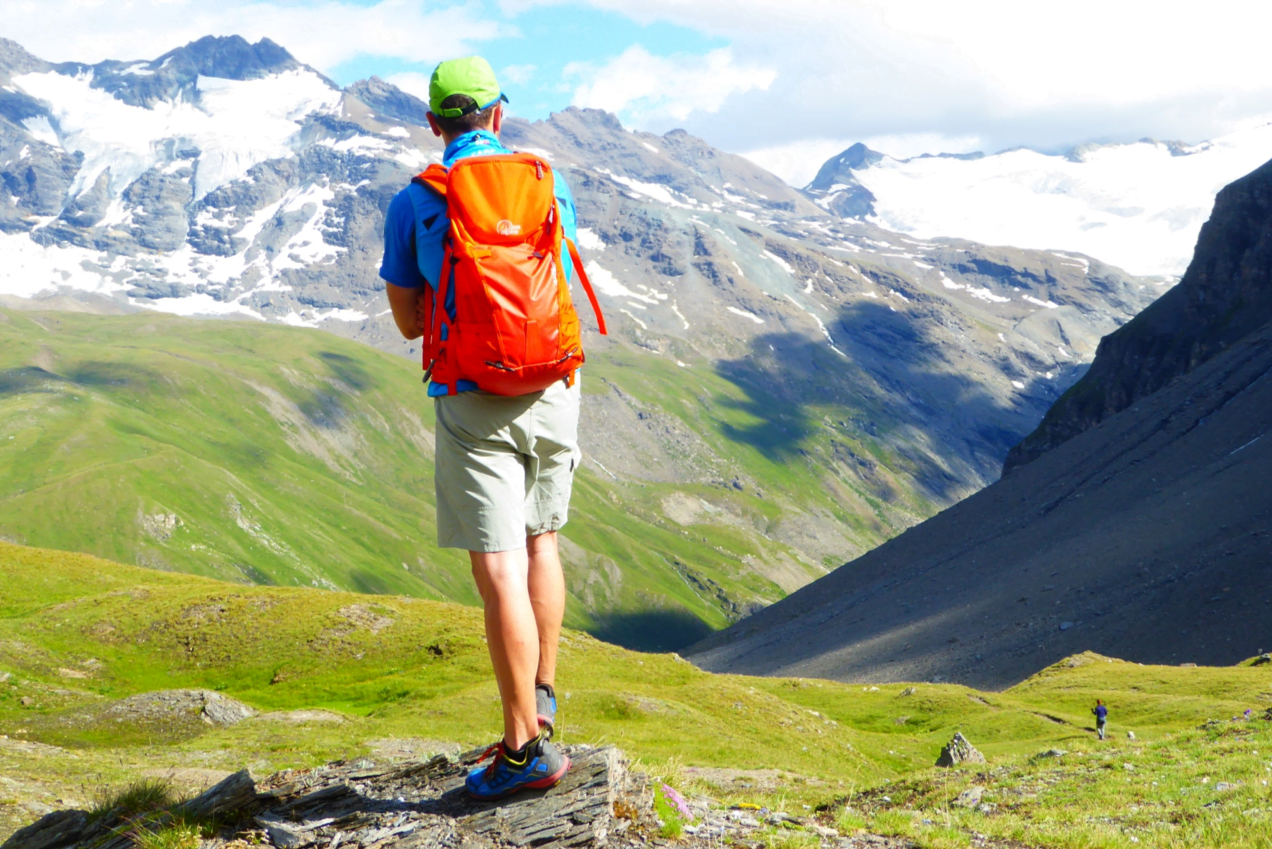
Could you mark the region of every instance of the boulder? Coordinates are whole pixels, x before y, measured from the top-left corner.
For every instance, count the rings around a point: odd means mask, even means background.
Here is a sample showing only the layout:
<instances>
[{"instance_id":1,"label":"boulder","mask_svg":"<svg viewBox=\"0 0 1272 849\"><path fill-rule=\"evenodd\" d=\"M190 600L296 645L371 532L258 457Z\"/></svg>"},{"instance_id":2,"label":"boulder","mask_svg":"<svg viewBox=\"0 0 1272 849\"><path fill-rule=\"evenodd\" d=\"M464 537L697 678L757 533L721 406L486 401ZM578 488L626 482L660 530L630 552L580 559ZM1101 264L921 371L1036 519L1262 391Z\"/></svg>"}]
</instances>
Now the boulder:
<instances>
[{"instance_id":1,"label":"boulder","mask_svg":"<svg viewBox=\"0 0 1272 849\"><path fill-rule=\"evenodd\" d=\"M956 732L953 738L942 750L936 762L936 766L949 767L964 763L986 763L986 758L960 732Z\"/></svg>"},{"instance_id":2,"label":"boulder","mask_svg":"<svg viewBox=\"0 0 1272 849\"><path fill-rule=\"evenodd\" d=\"M16 832L4 843L0 849L61 849L78 845L88 830L88 816L86 812L78 810L65 810L49 813L35 823Z\"/></svg>"}]
</instances>

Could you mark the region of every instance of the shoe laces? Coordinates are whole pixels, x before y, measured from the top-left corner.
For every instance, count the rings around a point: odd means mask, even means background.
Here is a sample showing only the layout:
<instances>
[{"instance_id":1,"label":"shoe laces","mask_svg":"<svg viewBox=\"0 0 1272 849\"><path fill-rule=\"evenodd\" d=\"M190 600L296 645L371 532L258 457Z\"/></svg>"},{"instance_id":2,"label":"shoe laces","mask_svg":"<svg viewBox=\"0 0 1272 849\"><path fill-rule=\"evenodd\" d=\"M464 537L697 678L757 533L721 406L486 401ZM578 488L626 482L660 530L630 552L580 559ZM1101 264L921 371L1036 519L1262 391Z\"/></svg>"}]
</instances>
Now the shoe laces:
<instances>
[{"instance_id":1,"label":"shoe laces","mask_svg":"<svg viewBox=\"0 0 1272 849\"><path fill-rule=\"evenodd\" d=\"M501 740L487 748L483 754L477 759L479 764L494 755L484 773L484 777L487 779L493 778L502 757L504 750L504 745Z\"/></svg>"}]
</instances>

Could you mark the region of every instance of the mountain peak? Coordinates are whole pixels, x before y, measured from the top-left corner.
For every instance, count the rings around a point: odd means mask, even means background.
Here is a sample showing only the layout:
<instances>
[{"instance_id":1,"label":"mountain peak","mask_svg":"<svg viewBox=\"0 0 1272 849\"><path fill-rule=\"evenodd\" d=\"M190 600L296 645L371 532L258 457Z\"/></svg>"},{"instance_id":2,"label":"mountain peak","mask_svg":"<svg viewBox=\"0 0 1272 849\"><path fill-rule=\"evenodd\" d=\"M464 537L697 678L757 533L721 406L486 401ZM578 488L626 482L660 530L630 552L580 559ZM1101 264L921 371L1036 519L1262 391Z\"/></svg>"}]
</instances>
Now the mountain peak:
<instances>
[{"instance_id":1,"label":"mountain peak","mask_svg":"<svg viewBox=\"0 0 1272 849\"><path fill-rule=\"evenodd\" d=\"M424 127L428 126L426 115L429 110L428 104L419 98L376 76L360 80L347 87L346 92L361 101L376 112L387 117Z\"/></svg>"},{"instance_id":2,"label":"mountain peak","mask_svg":"<svg viewBox=\"0 0 1272 849\"><path fill-rule=\"evenodd\" d=\"M48 63L30 54L23 46L12 40L0 37L0 73L5 75L29 73L47 70Z\"/></svg>"},{"instance_id":3,"label":"mountain peak","mask_svg":"<svg viewBox=\"0 0 1272 849\"><path fill-rule=\"evenodd\" d=\"M824 163L813 180L804 190L816 203L834 214L844 217L864 217L873 213L875 196L856 179L852 171L866 168L882 160L886 156L858 142Z\"/></svg>"},{"instance_id":4,"label":"mountain peak","mask_svg":"<svg viewBox=\"0 0 1272 849\"><path fill-rule=\"evenodd\" d=\"M856 181L850 172L871 166L882 160L886 155L873 150L862 143L858 142L824 163L807 189L811 191L826 191L836 184L854 185Z\"/></svg>"},{"instance_id":5,"label":"mountain peak","mask_svg":"<svg viewBox=\"0 0 1272 849\"><path fill-rule=\"evenodd\" d=\"M287 50L268 38L263 38L253 45L239 35L226 36L206 36L162 55L151 64L156 68L175 66L178 72L234 80L247 80L254 79L304 67Z\"/></svg>"}]
</instances>

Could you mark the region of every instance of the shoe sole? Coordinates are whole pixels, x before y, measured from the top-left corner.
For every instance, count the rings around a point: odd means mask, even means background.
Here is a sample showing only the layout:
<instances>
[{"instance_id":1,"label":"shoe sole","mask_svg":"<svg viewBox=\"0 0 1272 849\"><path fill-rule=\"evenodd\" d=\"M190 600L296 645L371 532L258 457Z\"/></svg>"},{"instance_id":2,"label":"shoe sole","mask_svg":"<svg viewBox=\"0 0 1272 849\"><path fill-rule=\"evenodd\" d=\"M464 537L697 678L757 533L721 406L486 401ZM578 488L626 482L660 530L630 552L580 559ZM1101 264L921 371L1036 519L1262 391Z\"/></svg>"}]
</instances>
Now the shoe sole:
<instances>
[{"instance_id":1,"label":"shoe sole","mask_svg":"<svg viewBox=\"0 0 1272 849\"><path fill-rule=\"evenodd\" d=\"M554 720L542 714L538 714L537 719L539 727L546 727L548 730L548 736L550 740L554 734Z\"/></svg>"},{"instance_id":2,"label":"shoe sole","mask_svg":"<svg viewBox=\"0 0 1272 849\"><path fill-rule=\"evenodd\" d=\"M571 759L564 755L564 762L561 768L554 774L532 782L527 782L501 794L490 796L483 796L475 794L470 790L465 788L470 797L479 801L495 801L507 798L525 789L544 789L549 788L560 782L572 765Z\"/></svg>"}]
</instances>

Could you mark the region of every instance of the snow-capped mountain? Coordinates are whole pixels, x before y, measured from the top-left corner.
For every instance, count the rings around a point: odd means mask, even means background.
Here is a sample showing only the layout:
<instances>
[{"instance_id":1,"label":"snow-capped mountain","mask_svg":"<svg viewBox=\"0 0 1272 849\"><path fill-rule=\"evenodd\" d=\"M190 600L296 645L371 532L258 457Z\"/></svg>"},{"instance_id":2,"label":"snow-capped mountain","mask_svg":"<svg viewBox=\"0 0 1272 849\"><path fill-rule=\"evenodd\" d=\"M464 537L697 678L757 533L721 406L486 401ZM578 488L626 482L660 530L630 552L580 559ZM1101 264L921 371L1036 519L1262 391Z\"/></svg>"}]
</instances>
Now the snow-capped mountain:
<instances>
[{"instance_id":1,"label":"snow-capped mountain","mask_svg":"<svg viewBox=\"0 0 1272 849\"><path fill-rule=\"evenodd\" d=\"M827 162L806 191L821 207L846 217L858 217L912 238L959 237L987 244L1070 251L1090 255L1138 274L1176 278L1183 273L1219 189L1272 158L1272 124L1265 124L1196 145L1146 140L1134 144L1084 145L1060 156L1019 149L991 155L942 155L898 160L857 144Z\"/></svg>"},{"instance_id":2,"label":"snow-capped mountain","mask_svg":"<svg viewBox=\"0 0 1272 849\"><path fill-rule=\"evenodd\" d=\"M661 136L629 131L606 112L570 109L539 122L509 119L503 133L510 146L543 154L570 181L579 207L583 255L610 322L610 338L588 337L590 388L585 395L585 452L609 486L632 486L650 529L717 524L741 535L760 554L729 556L739 575L761 573L788 590L995 480L1005 456L1084 369L1102 336L1124 323L1166 288L1075 252L993 248L958 239L919 240L833 214L758 166L677 130ZM152 61L51 65L4 41L0 47L0 305L17 299L103 310L150 310L315 326L404 354L416 353L392 326L378 275L384 211L393 195L440 152L419 100L376 78L341 89L273 43L207 37Z\"/></svg>"}]
</instances>

